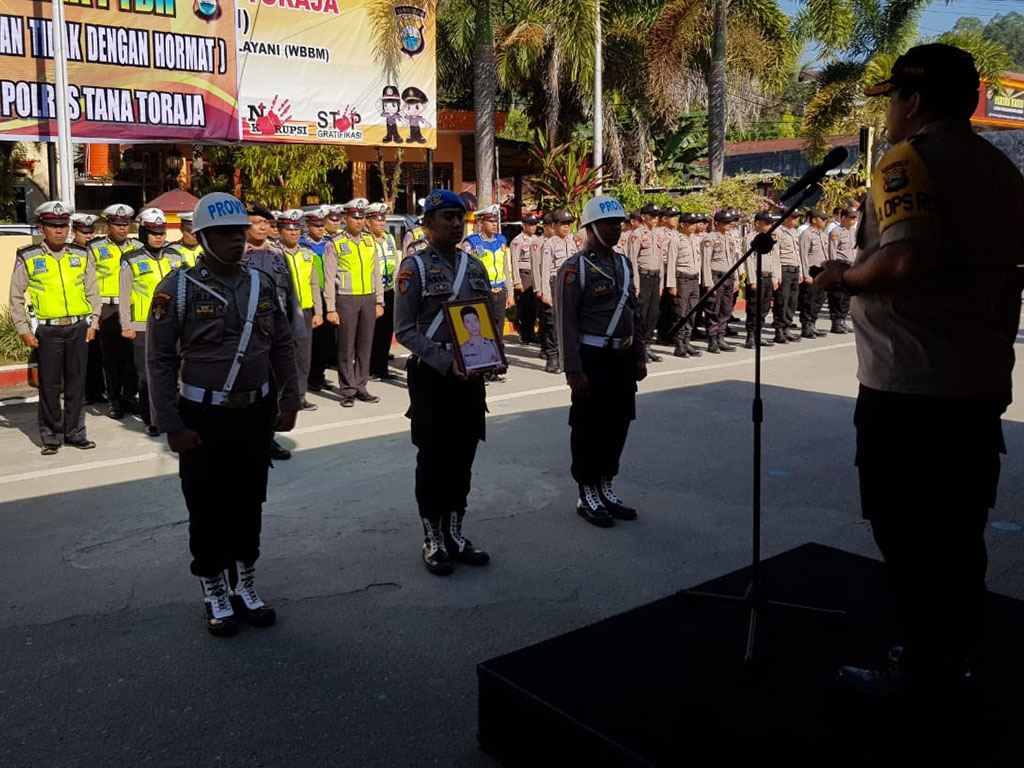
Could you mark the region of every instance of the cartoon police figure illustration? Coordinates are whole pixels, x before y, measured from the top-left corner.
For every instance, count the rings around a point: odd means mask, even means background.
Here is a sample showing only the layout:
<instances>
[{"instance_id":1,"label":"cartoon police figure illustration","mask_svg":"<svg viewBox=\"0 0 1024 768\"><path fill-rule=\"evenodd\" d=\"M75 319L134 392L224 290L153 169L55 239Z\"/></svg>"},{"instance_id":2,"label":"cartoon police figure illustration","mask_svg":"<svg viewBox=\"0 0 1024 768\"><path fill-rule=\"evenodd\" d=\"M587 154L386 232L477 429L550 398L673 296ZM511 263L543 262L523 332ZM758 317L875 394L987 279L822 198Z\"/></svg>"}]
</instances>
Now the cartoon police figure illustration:
<instances>
[{"instance_id":1,"label":"cartoon police figure illustration","mask_svg":"<svg viewBox=\"0 0 1024 768\"><path fill-rule=\"evenodd\" d=\"M222 14L220 4L220 0L194 0L193 10L195 15L204 21L211 22L219 19Z\"/></svg>"},{"instance_id":2,"label":"cartoon police figure illustration","mask_svg":"<svg viewBox=\"0 0 1024 768\"><path fill-rule=\"evenodd\" d=\"M400 119L401 99L397 87L392 85L386 85L383 90L379 104L380 114L386 120L387 131L382 143L405 143L398 132L398 123Z\"/></svg>"},{"instance_id":3,"label":"cartoon police figure illustration","mask_svg":"<svg viewBox=\"0 0 1024 768\"><path fill-rule=\"evenodd\" d=\"M414 87L407 87L401 93L403 115L410 128L407 143L427 143L427 139L421 134L421 127L430 125L421 115L427 110L428 97L421 89Z\"/></svg>"}]
</instances>

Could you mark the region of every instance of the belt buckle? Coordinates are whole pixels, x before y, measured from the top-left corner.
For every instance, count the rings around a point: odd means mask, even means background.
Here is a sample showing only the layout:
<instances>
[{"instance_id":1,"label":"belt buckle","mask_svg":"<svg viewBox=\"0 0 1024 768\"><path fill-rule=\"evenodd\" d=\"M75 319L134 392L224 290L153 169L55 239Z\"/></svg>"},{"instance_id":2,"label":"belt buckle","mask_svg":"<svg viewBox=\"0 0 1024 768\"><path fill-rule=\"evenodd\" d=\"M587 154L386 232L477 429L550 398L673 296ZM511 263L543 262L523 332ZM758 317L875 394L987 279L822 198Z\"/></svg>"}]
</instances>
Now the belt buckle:
<instances>
[{"instance_id":1,"label":"belt buckle","mask_svg":"<svg viewBox=\"0 0 1024 768\"><path fill-rule=\"evenodd\" d=\"M68 326L72 324L71 318L67 317L63 317L58 320L58 326Z\"/></svg>"},{"instance_id":2,"label":"belt buckle","mask_svg":"<svg viewBox=\"0 0 1024 768\"><path fill-rule=\"evenodd\" d=\"M621 340L619 349L623 350L628 349L632 346L632 337L626 337Z\"/></svg>"},{"instance_id":3,"label":"belt buckle","mask_svg":"<svg viewBox=\"0 0 1024 768\"><path fill-rule=\"evenodd\" d=\"M226 400L224 403L225 407L234 409L247 407L251 404L250 393L248 392L229 392Z\"/></svg>"}]
</instances>

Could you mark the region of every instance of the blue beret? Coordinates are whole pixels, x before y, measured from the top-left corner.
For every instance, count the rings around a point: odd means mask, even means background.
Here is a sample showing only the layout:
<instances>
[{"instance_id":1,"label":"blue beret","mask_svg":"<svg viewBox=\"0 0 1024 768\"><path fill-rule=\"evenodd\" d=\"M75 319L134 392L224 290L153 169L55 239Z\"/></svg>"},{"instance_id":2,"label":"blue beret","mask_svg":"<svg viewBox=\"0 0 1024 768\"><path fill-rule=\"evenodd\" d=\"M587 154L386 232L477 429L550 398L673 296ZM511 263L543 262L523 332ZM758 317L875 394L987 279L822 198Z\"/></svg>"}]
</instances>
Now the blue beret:
<instances>
[{"instance_id":1,"label":"blue beret","mask_svg":"<svg viewBox=\"0 0 1024 768\"><path fill-rule=\"evenodd\" d=\"M450 190L440 189L432 192L427 196L424 205L424 213L429 213L437 210L451 208L457 208L466 211L467 207L463 200L457 194Z\"/></svg>"}]
</instances>

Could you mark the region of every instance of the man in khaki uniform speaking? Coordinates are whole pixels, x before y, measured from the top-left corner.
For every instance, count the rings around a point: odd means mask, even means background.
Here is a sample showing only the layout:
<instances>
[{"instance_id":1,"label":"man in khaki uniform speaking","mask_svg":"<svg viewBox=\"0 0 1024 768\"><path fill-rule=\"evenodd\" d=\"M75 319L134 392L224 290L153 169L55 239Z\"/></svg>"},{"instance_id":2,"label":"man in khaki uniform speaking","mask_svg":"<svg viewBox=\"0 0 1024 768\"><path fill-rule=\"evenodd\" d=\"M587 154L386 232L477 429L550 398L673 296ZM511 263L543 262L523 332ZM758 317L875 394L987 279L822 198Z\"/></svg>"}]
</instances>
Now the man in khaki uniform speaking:
<instances>
[{"instance_id":1,"label":"man in khaki uniform speaking","mask_svg":"<svg viewBox=\"0 0 1024 768\"><path fill-rule=\"evenodd\" d=\"M984 536L989 511L994 505L1004 444L1000 418L1011 399L1014 348L1020 324L1024 229L968 226L962 218L964 192L992 191L985 199L985 214L991 221L1024 222L1024 178L1008 158L972 130L969 120L978 102L979 77L969 53L943 44L917 46L895 61L890 79L868 90L868 95L888 95L887 126L892 147L875 167L854 265L831 261L817 280L826 288L851 293L857 336L859 393L855 413L862 513L871 523L904 624L904 645L889 651L890 667L874 670L844 667L841 676L861 691L891 695L910 694L944 707L962 695L976 633L980 628L985 606L987 557ZM933 736L942 745L950 736L944 731Z\"/></svg>"}]
</instances>

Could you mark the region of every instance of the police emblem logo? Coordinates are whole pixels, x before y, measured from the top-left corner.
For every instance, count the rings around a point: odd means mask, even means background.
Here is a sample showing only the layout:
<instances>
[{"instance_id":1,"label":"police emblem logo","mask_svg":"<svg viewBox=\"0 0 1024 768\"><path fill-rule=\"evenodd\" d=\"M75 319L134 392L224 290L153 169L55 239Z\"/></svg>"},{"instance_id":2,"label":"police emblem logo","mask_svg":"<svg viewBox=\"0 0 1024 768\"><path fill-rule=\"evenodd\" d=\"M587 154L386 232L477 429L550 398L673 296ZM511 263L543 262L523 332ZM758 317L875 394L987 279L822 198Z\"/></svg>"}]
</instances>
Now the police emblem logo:
<instances>
[{"instance_id":1,"label":"police emblem logo","mask_svg":"<svg viewBox=\"0 0 1024 768\"><path fill-rule=\"evenodd\" d=\"M437 206L441 204L443 199L441 193L435 192L430 195L427 199L426 203L427 207L433 207Z\"/></svg>"},{"instance_id":2,"label":"police emblem logo","mask_svg":"<svg viewBox=\"0 0 1024 768\"><path fill-rule=\"evenodd\" d=\"M55 202L52 207L52 215L59 216L64 214L64 209L63 205L59 202Z\"/></svg>"},{"instance_id":3,"label":"police emblem logo","mask_svg":"<svg viewBox=\"0 0 1024 768\"><path fill-rule=\"evenodd\" d=\"M116 209L115 214L119 216L126 216L130 215L127 207L122 205Z\"/></svg>"},{"instance_id":4,"label":"police emblem logo","mask_svg":"<svg viewBox=\"0 0 1024 768\"><path fill-rule=\"evenodd\" d=\"M909 182L909 177L904 167L897 167L890 170L885 174L884 181L884 191L888 193L898 191L908 186Z\"/></svg>"},{"instance_id":5,"label":"police emblem logo","mask_svg":"<svg viewBox=\"0 0 1024 768\"><path fill-rule=\"evenodd\" d=\"M422 53L425 47L424 29L427 13L426 9L413 5L397 5L394 9L401 52L412 58Z\"/></svg>"}]
</instances>

